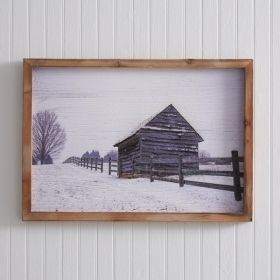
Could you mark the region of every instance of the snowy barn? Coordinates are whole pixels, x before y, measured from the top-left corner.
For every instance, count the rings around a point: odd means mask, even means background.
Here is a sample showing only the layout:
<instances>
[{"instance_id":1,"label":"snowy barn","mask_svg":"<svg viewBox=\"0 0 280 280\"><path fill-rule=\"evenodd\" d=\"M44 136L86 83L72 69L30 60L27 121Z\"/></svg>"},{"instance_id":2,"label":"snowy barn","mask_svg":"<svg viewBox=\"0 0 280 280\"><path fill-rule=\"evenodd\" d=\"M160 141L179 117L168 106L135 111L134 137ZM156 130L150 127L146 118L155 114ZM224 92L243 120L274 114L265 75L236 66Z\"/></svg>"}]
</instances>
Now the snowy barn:
<instances>
[{"instance_id":1,"label":"snowy barn","mask_svg":"<svg viewBox=\"0 0 280 280\"><path fill-rule=\"evenodd\" d=\"M202 137L194 129L172 104L171 104L159 113L143 123L132 133L125 138L113 146L118 147L118 162L119 176L124 177L141 176L148 172L149 165L153 162L153 167L154 171L163 176L175 174L178 174L178 161L180 156L182 160L183 169L198 169L199 164L198 159L198 143L203 141Z\"/></svg>"}]
</instances>

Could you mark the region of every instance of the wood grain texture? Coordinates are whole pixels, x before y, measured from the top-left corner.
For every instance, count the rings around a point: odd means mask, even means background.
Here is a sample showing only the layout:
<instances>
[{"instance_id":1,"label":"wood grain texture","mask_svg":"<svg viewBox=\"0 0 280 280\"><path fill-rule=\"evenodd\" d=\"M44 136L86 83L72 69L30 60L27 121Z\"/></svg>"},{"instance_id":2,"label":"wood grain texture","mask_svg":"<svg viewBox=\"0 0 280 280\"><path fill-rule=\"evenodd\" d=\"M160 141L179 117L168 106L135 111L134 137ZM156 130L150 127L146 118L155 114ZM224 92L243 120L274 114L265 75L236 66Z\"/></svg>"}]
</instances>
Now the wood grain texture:
<instances>
[{"instance_id":1,"label":"wood grain texture","mask_svg":"<svg viewBox=\"0 0 280 280\"><path fill-rule=\"evenodd\" d=\"M27 58L23 60L23 61L32 67L116 67L139 68L195 68L203 68L207 69L220 68L222 69L227 68L244 68L251 64L252 64L252 59L238 59L240 60L232 59L145 59L79 59L39 59Z\"/></svg>"},{"instance_id":2,"label":"wood grain texture","mask_svg":"<svg viewBox=\"0 0 280 280\"><path fill-rule=\"evenodd\" d=\"M254 223L248 223L246 224L241 224L235 225L236 229L235 257L236 263L235 273L237 279L253 279L254 271L254 244ZM235 48L237 58L254 57L254 0L248 0L242 1L238 0L237 3L237 16L235 22L237 29L237 39L236 50ZM254 107L256 111L256 109L255 102L254 103Z\"/></svg>"},{"instance_id":3,"label":"wood grain texture","mask_svg":"<svg viewBox=\"0 0 280 280\"><path fill-rule=\"evenodd\" d=\"M27 259L27 249L28 245L27 230L27 225L24 223L19 223L19 215L18 208L21 198L18 192L17 182L19 169L21 169L20 158L18 153L21 152L18 145L21 141L20 138L19 130L21 130L21 125L16 121L13 129L9 128L5 129L7 139L9 139L9 143L14 146L14 150L12 154L9 154L9 160L5 162L7 166L14 166L13 172L7 168L5 171L10 178L4 182L7 189L5 196L9 206L4 213L10 221L11 230L10 231L10 253L9 276L11 280L22 279L27 280L28 276ZM29 14L28 16L29 8L27 0L22 1L14 0L11 6L11 13L12 17L10 23L11 30L10 33L10 53L9 66L6 65L7 69L11 76L7 80L10 85L7 96L9 96L8 100L3 103L6 107L9 103L13 105L4 117L8 119L14 118L18 119L22 118L22 111L18 105L22 100L20 92L22 92L22 67L17 67L20 65L19 61L24 57L29 55ZM1 155L5 156L9 149L5 149L6 151Z\"/></svg>"},{"instance_id":4,"label":"wood grain texture","mask_svg":"<svg viewBox=\"0 0 280 280\"><path fill-rule=\"evenodd\" d=\"M55 279L62 280L63 276L63 252L62 247L63 241L62 224L55 222L47 222L45 226L45 237L44 260L44 274L45 280L50 280ZM46 0L46 44L46 57L61 57L63 52L63 24L64 26L63 17L63 2L54 0Z\"/></svg>"},{"instance_id":5,"label":"wood grain texture","mask_svg":"<svg viewBox=\"0 0 280 280\"><path fill-rule=\"evenodd\" d=\"M252 167L253 145L253 68L252 60L248 59L240 60L227 59L227 60L132 60L96 60L92 59L90 60L72 59L68 60L48 59L24 59L24 83L23 138L23 210L22 212L24 220L80 220L138 220L140 216L145 220L157 220L157 218L161 221L184 221L188 220L192 221L201 219L201 221L227 221L226 217L228 217L228 221L250 221L252 218L252 181L253 171ZM227 213L222 214L208 213L201 214L199 213L135 213L88 213L75 213L31 212L31 129L32 77L32 67L78 67L109 67L166 68L170 67L175 68L180 68L182 67L190 69L197 68L222 68L226 67L235 68L240 68L245 70L245 163L245 170L244 174L246 186L244 200L244 213L240 215Z\"/></svg>"},{"instance_id":6,"label":"wood grain texture","mask_svg":"<svg viewBox=\"0 0 280 280\"><path fill-rule=\"evenodd\" d=\"M198 1L196 0L186 1L185 24L186 24L185 47L185 56L200 59L203 57L203 0ZM202 235L203 235L201 223L185 223L185 240L184 244L185 248L185 253L184 257L185 263L185 279L202 280Z\"/></svg>"},{"instance_id":7,"label":"wood grain texture","mask_svg":"<svg viewBox=\"0 0 280 280\"><path fill-rule=\"evenodd\" d=\"M27 228L27 263L28 279L33 280L37 279L39 280L43 280L45 276L45 254L44 256L45 248L45 223L41 222L43 223L29 224ZM45 8L45 3L41 1L31 0L29 3L29 7L30 15L29 13L30 24L29 31L30 29L29 40L29 55L33 57L41 57L46 55L46 29L45 25L46 21L45 16L46 15Z\"/></svg>"},{"instance_id":8,"label":"wood grain texture","mask_svg":"<svg viewBox=\"0 0 280 280\"><path fill-rule=\"evenodd\" d=\"M236 22L237 16L237 1L231 1L230 3L224 0L220 1L220 23L219 58L236 58L237 52L236 53L237 39L237 26ZM237 268L236 259L237 259L236 254L236 224L223 224L219 226L219 248L220 246L219 254L219 258L220 272L219 276L221 280L232 280L236 279L236 266Z\"/></svg>"},{"instance_id":9,"label":"wood grain texture","mask_svg":"<svg viewBox=\"0 0 280 280\"><path fill-rule=\"evenodd\" d=\"M254 164L258 163L254 177L256 185L252 199L255 203L253 212L256 223L243 223L215 224L216 230L220 225L220 235L210 250L219 251L225 258L218 269L220 279L227 277L232 278L234 255L236 263L234 280L267 279L278 280L280 272L279 259L279 206L280 202L279 185L279 145L280 141L279 126L279 62L279 27L280 12L278 0L263 1L251 0L217 1L221 8L220 15L211 8L212 0L187 0L185 4L185 58L214 57L207 45L221 45L220 54L232 55L233 50L238 58L254 58L256 49L255 70L257 77L254 99L255 132L254 155ZM1 134L0 187L0 279L27 279L26 272L34 276L37 272L35 265L27 265L27 240L25 231L26 223L20 222L21 162L20 155L22 106L21 105L22 77L21 62L23 57L28 57L29 35L39 34L39 38L30 49L37 55L37 46L43 47L43 35L39 31L44 25L46 37L46 58L62 58L64 51L64 5L68 0L38 0L40 6L45 5L45 25L42 19L31 20L30 16L31 8L27 4L36 1L16 0L1 0L0 17L0 79L1 83L0 102L0 131L6 131ZM133 15L133 58L166 58L167 48L166 40L169 12L165 8L178 10L170 0L134 0ZM100 57L113 58L115 33L114 10L115 0L96 0L96 13L93 1L81 0L82 8L86 17L82 17L81 31L83 44L81 57L95 58ZM137 247L147 243L148 252L143 258L149 256L150 260L142 264L130 256L130 262L150 272L142 279L163 279L167 279L166 223L149 223L148 233L150 242L143 241L143 233L146 223L134 228L134 234L140 237L133 243ZM97 235L103 234L105 225L91 222L81 222L82 242L79 260L88 259L84 266L76 264L81 280L106 275L107 271L113 271L112 251L108 249L106 265L98 265L102 257L93 245L102 248L107 245L107 239L95 239ZM203 234L201 234L202 223L185 223L185 243L181 240L178 244L185 245L185 257L179 256L185 260L185 279L207 279L204 273L203 262L214 256L204 248L202 236L212 230L203 225ZM45 280L62 279L63 264L62 259L62 222L46 222L45 269ZM214 34L212 43L205 43L205 37L201 35L209 29L208 24L215 25L222 32L220 39ZM123 239L115 238L116 257L122 255ZM224 40L232 42L234 25L236 29L237 42L234 46ZM176 54L174 49L169 51L175 59L181 57L181 48ZM236 226L235 245L229 241ZM203 14L207 13L210 8L212 16L205 21ZM234 1L236 5L236 18L231 16ZM90 27L91 22L97 23L97 35L95 40L95 27ZM71 36L66 40L76 46L80 42L72 41ZM226 19L230 33L222 24ZM126 276L130 268L128 264L123 272ZM222 13L223 9L228 11L229 19ZM31 251L38 255L41 248L35 249ZM271 91L267 85L267 79L271 80ZM76 231L75 226L70 225L69 231ZM111 226L109 232L114 239L114 233ZM265 194L270 183L270 195ZM84 229L89 223L94 229ZM269 153L271 167L267 167ZM130 228L133 223L126 223L126 227ZM95 276L95 266L100 268ZM42 7L38 12L43 16ZM76 3L71 2L71 6L76 7Z\"/></svg>"},{"instance_id":10,"label":"wood grain texture","mask_svg":"<svg viewBox=\"0 0 280 280\"><path fill-rule=\"evenodd\" d=\"M201 278L204 280L213 280L218 280L220 276L220 225L216 223L214 224L203 224L201 230ZM207 1L202 1L202 23L203 21L202 30L202 58L220 58L220 47L221 37L219 25L220 21L220 1L216 0L212 1L205 0Z\"/></svg>"}]
</instances>

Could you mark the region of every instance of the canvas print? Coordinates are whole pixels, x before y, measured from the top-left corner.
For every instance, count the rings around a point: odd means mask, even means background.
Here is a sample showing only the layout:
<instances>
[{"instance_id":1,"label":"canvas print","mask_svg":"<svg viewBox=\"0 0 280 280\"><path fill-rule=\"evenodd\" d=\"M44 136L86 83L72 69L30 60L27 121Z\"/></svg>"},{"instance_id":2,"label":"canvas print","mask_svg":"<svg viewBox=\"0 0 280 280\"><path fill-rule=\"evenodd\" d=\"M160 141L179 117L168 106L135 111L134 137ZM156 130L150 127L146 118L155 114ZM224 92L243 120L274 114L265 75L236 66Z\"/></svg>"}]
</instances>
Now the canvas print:
<instances>
[{"instance_id":1,"label":"canvas print","mask_svg":"<svg viewBox=\"0 0 280 280\"><path fill-rule=\"evenodd\" d=\"M32 71L32 165L31 188L31 211L38 212L121 212L198 213L242 213L244 205L244 107L245 76L244 69L176 69L130 68L58 67L35 67Z\"/></svg>"}]
</instances>

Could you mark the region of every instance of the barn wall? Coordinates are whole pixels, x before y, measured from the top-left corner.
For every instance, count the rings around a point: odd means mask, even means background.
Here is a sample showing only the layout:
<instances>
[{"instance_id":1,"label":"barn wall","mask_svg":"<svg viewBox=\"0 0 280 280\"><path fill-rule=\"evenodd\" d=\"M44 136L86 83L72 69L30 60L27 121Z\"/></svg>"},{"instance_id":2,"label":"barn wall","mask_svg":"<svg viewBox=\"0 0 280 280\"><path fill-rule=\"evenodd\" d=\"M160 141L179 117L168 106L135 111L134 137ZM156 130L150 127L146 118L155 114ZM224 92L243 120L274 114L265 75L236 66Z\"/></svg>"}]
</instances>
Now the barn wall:
<instances>
[{"instance_id":1,"label":"barn wall","mask_svg":"<svg viewBox=\"0 0 280 280\"><path fill-rule=\"evenodd\" d=\"M153 154L158 156L162 158L175 157L180 154L184 156L194 156L198 154L198 142L194 133L187 134L185 133L179 137L177 132L169 131L164 131L146 130L141 133L141 155L146 155Z\"/></svg>"},{"instance_id":2,"label":"barn wall","mask_svg":"<svg viewBox=\"0 0 280 280\"><path fill-rule=\"evenodd\" d=\"M246 280L278 280L280 273L280 222L280 175L279 171L280 135L279 125L280 117L280 51L280 1L275 0L77 0L1 0L0 11L0 176L0 280L38 280L137 279ZM22 107L22 76L21 59L28 56L33 57L98 58L185 58L255 58L255 92L254 189L254 221L250 223L231 224L207 223L143 223L63 222L21 222L21 129Z\"/></svg>"},{"instance_id":3,"label":"barn wall","mask_svg":"<svg viewBox=\"0 0 280 280\"><path fill-rule=\"evenodd\" d=\"M197 136L193 133L181 133L173 131L167 131L147 129L141 129L141 156L140 161L143 162L149 161L150 156L153 156L153 160L156 164L154 167L155 170L163 170L163 169L167 171L166 175L170 172L178 175L178 169L179 155L183 160L183 169L198 169L199 165L198 158L198 145Z\"/></svg>"},{"instance_id":4,"label":"barn wall","mask_svg":"<svg viewBox=\"0 0 280 280\"><path fill-rule=\"evenodd\" d=\"M129 176L133 174L134 167L134 160L138 159L140 155L140 151L139 138L140 137L136 136L131 140L125 141L125 142L121 144L118 148L118 163L119 167L117 167L121 170L119 174L121 178L122 177Z\"/></svg>"}]
</instances>

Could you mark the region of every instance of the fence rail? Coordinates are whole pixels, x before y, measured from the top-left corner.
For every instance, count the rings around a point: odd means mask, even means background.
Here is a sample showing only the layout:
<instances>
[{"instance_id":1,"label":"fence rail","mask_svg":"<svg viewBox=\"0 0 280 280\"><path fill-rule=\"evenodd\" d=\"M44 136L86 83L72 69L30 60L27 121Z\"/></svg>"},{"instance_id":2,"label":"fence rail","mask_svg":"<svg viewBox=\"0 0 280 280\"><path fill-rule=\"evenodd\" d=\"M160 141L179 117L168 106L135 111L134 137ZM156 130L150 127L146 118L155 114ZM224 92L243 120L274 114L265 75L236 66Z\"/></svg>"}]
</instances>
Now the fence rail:
<instances>
[{"instance_id":1,"label":"fence rail","mask_svg":"<svg viewBox=\"0 0 280 280\"><path fill-rule=\"evenodd\" d=\"M244 176L244 172L241 172L239 163L244 161L244 157L239 157L237 151L231 151L231 157L223 158L207 158L199 159L199 165L227 165L232 164L232 171L201 170L191 170L186 167L185 162L180 155L177 162L168 163L166 168L161 167L167 164L151 157L142 161L135 159L131 160L133 161L132 167L133 177L148 177L152 183L155 180L178 183L180 187L187 185L216 189L234 192L234 197L236 201L240 201L242 198L242 194L244 191L244 187L241 187L240 179ZM104 172L104 158L83 158L72 156L65 160L64 163L72 163L78 166L92 170ZM190 176L192 175L201 175L218 176L233 177L233 185L218 184L191 180L186 180L184 176ZM110 158L108 160L108 174L118 173L119 168L118 168L121 162ZM172 174L178 176L178 178L171 178Z\"/></svg>"},{"instance_id":2,"label":"fence rail","mask_svg":"<svg viewBox=\"0 0 280 280\"><path fill-rule=\"evenodd\" d=\"M72 163L78 166L88 169L92 170L99 171L102 173L104 172L104 158L82 158L73 156L68 158L62 163ZM116 160L112 160L109 156L108 163L108 174L110 175L115 172L116 174L117 172L117 162Z\"/></svg>"},{"instance_id":3,"label":"fence rail","mask_svg":"<svg viewBox=\"0 0 280 280\"><path fill-rule=\"evenodd\" d=\"M199 160L199 164L204 165L212 164L219 165L230 165L232 162L232 157L215 157L211 158L200 158ZM244 157L238 157L239 162L244 162Z\"/></svg>"},{"instance_id":4,"label":"fence rail","mask_svg":"<svg viewBox=\"0 0 280 280\"><path fill-rule=\"evenodd\" d=\"M151 182L155 180L178 183L180 187L187 185L216 189L234 192L234 197L236 201L240 201L242 198L242 194L245 188L241 187L240 179L245 176L243 171L241 173L239 163L244 161L244 157L239 157L237 151L231 151L231 157L223 158L209 158L199 159L199 164L204 165L213 165L211 164L220 165L232 165L232 171L201 170L192 170L188 169L184 166L184 162L181 156L178 157L177 163L169 164L169 168L160 167L161 164L159 160L152 157L148 160L143 161L135 160L134 159L135 165L133 169L136 175L140 174L145 177L149 177ZM204 182L198 181L186 180L184 176L190 176L193 175L199 175L218 176L233 177L233 185L229 185ZM177 175L179 179L170 177L173 175Z\"/></svg>"}]
</instances>

